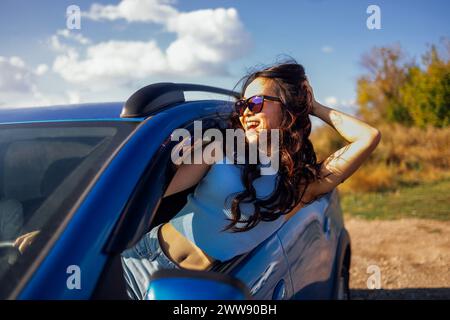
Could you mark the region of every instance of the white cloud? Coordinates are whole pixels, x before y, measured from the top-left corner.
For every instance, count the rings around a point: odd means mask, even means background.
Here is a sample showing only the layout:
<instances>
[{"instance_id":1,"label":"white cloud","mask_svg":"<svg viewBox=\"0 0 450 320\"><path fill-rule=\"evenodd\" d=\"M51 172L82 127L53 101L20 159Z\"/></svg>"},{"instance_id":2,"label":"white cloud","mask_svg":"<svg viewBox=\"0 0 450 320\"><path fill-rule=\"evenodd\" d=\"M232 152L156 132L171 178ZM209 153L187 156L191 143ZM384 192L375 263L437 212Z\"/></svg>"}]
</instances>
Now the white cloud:
<instances>
[{"instance_id":1,"label":"white cloud","mask_svg":"<svg viewBox=\"0 0 450 320\"><path fill-rule=\"evenodd\" d=\"M354 115L357 111L358 109L358 105L357 105L355 100L353 99L338 99L337 97L333 96L329 96L324 99L324 103L326 106L340 110L346 113Z\"/></svg>"},{"instance_id":2,"label":"white cloud","mask_svg":"<svg viewBox=\"0 0 450 320\"><path fill-rule=\"evenodd\" d=\"M171 6L172 1L160 0L123 0L117 5L106 5L94 4L84 16L94 20L108 20L125 19L131 23L136 21L161 24L165 31L176 34L176 39L165 49L161 48L154 40L140 41L124 41L112 40L89 45L84 52L60 41L62 37L70 39L69 33L60 30L50 40L52 46L56 51L63 52L54 60L53 71L61 75L66 81L91 87L127 84L134 81L156 76L165 76L169 75L184 76L220 75L227 74L227 62L244 55L249 48L250 38L239 18L238 13L234 8L226 9L222 8L180 12Z\"/></svg>"},{"instance_id":3,"label":"white cloud","mask_svg":"<svg viewBox=\"0 0 450 320\"><path fill-rule=\"evenodd\" d=\"M37 66L35 70L35 74L39 76L43 75L47 72L49 68L48 69L48 65L44 64L41 64Z\"/></svg>"},{"instance_id":4,"label":"white cloud","mask_svg":"<svg viewBox=\"0 0 450 320\"><path fill-rule=\"evenodd\" d=\"M249 48L250 37L240 20L237 10L233 8L226 8L198 10L187 12L179 12L173 5L174 1L162 0L123 0L116 5L107 5L95 4L83 15L95 21L102 20L110 21L122 19L130 23L151 23L160 25L164 33L175 35L175 39L165 47L160 46L154 39L122 40L111 39L95 43L77 31L62 29L56 31L49 39L49 46L57 53L52 65L42 64L30 67L19 57L0 57L0 106L34 106L85 102L98 99L106 94L112 99L123 99L122 95L127 95L127 86L136 82L141 83L157 78L206 76L227 74L227 67L229 62L244 55ZM56 82L59 80L51 77L56 75L61 76L67 83L60 81L60 89L52 93L47 84L39 81L43 78Z\"/></svg>"},{"instance_id":5,"label":"white cloud","mask_svg":"<svg viewBox=\"0 0 450 320\"><path fill-rule=\"evenodd\" d=\"M73 46L66 43L68 41L73 43L71 44L76 44L87 45L93 42L79 33L74 33L67 29L59 29L55 34L50 37L49 42L50 48L57 52L62 52L66 53L69 51L73 51L75 50ZM65 42L62 41L64 38Z\"/></svg>"},{"instance_id":6,"label":"white cloud","mask_svg":"<svg viewBox=\"0 0 450 320\"><path fill-rule=\"evenodd\" d=\"M61 105L73 103L80 103L82 100L81 96L76 91L58 92L43 92L34 84L29 92L6 92L0 91L0 108L8 107L9 108L35 107L44 106L57 105Z\"/></svg>"},{"instance_id":7,"label":"white cloud","mask_svg":"<svg viewBox=\"0 0 450 320\"><path fill-rule=\"evenodd\" d=\"M353 99L349 99L347 100L343 100L342 99L341 104L348 107L356 107L357 105L356 106L356 101Z\"/></svg>"},{"instance_id":8,"label":"white cloud","mask_svg":"<svg viewBox=\"0 0 450 320\"><path fill-rule=\"evenodd\" d=\"M49 44L51 49L57 52L66 52L70 50L73 50L73 48L61 42L60 37L56 34L54 35L52 35L49 40Z\"/></svg>"},{"instance_id":9,"label":"white cloud","mask_svg":"<svg viewBox=\"0 0 450 320\"><path fill-rule=\"evenodd\" d=\"M68 99L70 104L77 104L81 102L81 98L79 92L75 91L68 90L67 93Z\"/></svg>"},{"instance_id":10,"label":"white cloud","mask_svg":"<svg viewBox=\"0 0 450 320\"><path fill-rule=\"evenodd\" d=\"M325 103L331 107L333 107L337 105L338 103L338 99L336 97L332 96L328 97L325 98Z\"/></svg>"},{"instance_id":11,"label":"white cloud","mask_svg":"<svg viewBox=\"0 0 450 320\"><path fill-rule=\"evenodd\" d=\"M239 19L237 11L233 8L227 9L220 8L216 9L199 10L186 13L182 13L168 20L167 25L168 30L176 33L178 37L168 48L166 52L170 68L178 72L204 73L208 71L212 73L217 72L217 66L222 66L224 62L237 58L247 51L249 47L250 38Z\"/></svg>"},{"instance_id":12,"label":"white cloud","mask_svg":"<svg viewBox=\"0 0 450 320\"><path fill-rule=\"evenodd\" d=\"M43 63L34 68L27 65L25 61L21 58L16 56L8 57L0 56L0 107L12 107L35 106L49 105L54 104L67 103L69 100L66 95L56 94L45 94L41 92L38 86L39 77L45 74L49 67Z\"/></svg>"},{"instance_id":13,"label":"white cloud","mask_svg":"<svg viewBox=\"0 0 450 320\"><path fill-rule=\"evenodd\" d=\"M341 100L340 102L340 106L344 112L351 114L356 114L358 109L358 105L356 103L355 99L349 99L347 100Z\"/></svg>"},{"instance_id":14,"label":"white cloud","mask_svg":"<svg viewBox=\"0 0 450 320\"><path fill-rule=\"evenodd\" d=\"M25 63L20 57L14 56L10 57L6 57L0 56L0 92L31 92L35 79L35 73L31 69L27 67Z\"/></svg>"},{"instance_id":15,"label":"white cloud","mask_svg":"<svg viewBox=\"0 0 450 320\"><path fill-rule=\"evenodd\" d=\"M123 0L117 5L109 5L93 4L88 12L82 14L84 16L93 20L111 20L124 19L130 22L148 22L163 23L169 18L177 14L177 10L170 5L175 1L165 0Z\"/></svg>"},{"instance_id":16,"label":"white cloud","mask_svg":"<svg viewBox=\"0 0 450 320\"><path fill-rule=\"evenodd\" d=\"M325 53L330 53L334 52L334 48L330 46L323 46L321 49L322 52Z\"/></svg>"},{"instance_id":17,"label":"white cloud","mask_svg":"<svg viewBox=\"0 0 450 320\"><path fill-rule=\"evenodd\" d=\"M91 40L85 37L80 33L76 33L72 32L68 29L59 29L56 34L63 37L67 39L70 39L83 45L86 45L91 43Z\"/></svg>"},{"instance_id":18,"label":"white cloud","mask_svg":"<svg viewBox=\"0 0 450 320\"><path fill-rule=\"evenodd\" d=\"M53 70L61 75L68 82L102 87L106 87L113 84L122 84L132 80L144 78L155 73L163 73L167 65L164 55L160 50L154 41L145 42L139 41L107 41L88 47L85 58L81 60L78 53L74 51L69 51L64 55L58 56L54 62L53 66Z\"/></svg>"},{"instance_id":19,"label":"white cloud","mask_svg":"<svg viewBox=\"0 0 450 320\"><path fill-rule=\"evenodd\" d=\"M354 99L340 99L334 96L329 96L323 99L324 103L323 104L328 107L344 112L351 115L355 115L357 113L358 107ZM311 117L312 125L313 127L313 131L317 128L324 125L324 122L316 117ZM322 101L321 98L320 101Z\"/></svg>"}]
</instances>

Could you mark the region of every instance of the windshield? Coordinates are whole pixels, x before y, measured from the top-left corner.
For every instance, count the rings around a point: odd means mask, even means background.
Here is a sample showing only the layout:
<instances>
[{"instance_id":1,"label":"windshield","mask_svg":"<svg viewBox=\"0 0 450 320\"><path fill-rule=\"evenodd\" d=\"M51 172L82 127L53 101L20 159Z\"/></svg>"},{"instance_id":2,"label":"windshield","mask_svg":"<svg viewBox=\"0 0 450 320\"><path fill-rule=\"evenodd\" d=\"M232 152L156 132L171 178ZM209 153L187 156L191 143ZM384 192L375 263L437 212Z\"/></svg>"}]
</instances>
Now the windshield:
<instances>
[{"instance_id":1,"label":"windshield","mask_svg":"<svg viewBox=\"0 0 450 320\"><path fill-rule=\"evenodd\" d=\"M108 121L96 122L69 122L10 124L0 126L0 287L10 286L20 278L43 248L52 234L54 234L83 192L107 160L118 147L137 126L137 122Z\"/></svg>"}]
</instances>

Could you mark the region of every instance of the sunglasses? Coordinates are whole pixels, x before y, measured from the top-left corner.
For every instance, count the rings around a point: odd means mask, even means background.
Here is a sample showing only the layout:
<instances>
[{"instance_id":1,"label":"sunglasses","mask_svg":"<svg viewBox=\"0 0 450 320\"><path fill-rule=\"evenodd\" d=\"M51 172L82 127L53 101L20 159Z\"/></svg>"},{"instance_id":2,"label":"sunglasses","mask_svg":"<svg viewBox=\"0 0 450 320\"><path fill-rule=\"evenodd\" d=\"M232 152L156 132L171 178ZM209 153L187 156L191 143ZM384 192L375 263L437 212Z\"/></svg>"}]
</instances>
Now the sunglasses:
<instances>
[{"instance_id":1,"label":"sunglasses","mask_svg":"<svg viewBox=\"0 0 450 320\"><path fill-rule=\"evenodd\" d=\"M241 116L243 115L247 107L251 112L255 113L258 113L262 111L264 105L264 101L267 100L273 101L282 102L280 98L271 96L263 95L256 95L246 99L240 99L235 102L235 109L237 113Z\"/></svg>"}]
</instances>

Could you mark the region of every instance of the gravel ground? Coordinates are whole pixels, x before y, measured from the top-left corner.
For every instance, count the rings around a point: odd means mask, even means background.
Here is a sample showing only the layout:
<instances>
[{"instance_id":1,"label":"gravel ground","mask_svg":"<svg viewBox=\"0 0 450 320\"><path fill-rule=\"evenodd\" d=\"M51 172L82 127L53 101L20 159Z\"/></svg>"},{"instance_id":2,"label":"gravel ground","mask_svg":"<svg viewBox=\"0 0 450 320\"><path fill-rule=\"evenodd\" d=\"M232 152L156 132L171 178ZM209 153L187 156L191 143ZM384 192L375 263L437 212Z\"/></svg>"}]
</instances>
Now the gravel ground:
<instances>
[{"instance_id":1,"label":"gravel ground","mask_svg":"<svg viewBox=\"0 0 450 320\"><path fill-rule=\"evenodd\" d=\"M352 299L450 299L450 221L445 221L414 219L386 220L377 220L373 221L351 218L346 220L346 226L350 233L352 244L352 263L350 273L350 284ZM374 270L378 267L380 274L380 281L381 289L375 290L368 290L368 278L376 278Z\"/></svg>"}]
</instances>

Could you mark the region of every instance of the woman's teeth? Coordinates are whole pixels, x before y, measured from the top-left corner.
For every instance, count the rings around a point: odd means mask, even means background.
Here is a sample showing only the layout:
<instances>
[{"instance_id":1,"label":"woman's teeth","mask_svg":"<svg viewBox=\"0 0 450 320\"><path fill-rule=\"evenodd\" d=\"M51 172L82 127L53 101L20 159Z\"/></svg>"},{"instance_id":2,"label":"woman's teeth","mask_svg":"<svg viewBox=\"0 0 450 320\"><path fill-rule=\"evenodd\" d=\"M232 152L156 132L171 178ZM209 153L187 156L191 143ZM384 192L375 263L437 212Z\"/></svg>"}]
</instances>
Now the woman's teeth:
<instances>
[{"instance_id":1,"label":"woman's teeth","mask_svg":"<svg viewBox=\"0 0 450 320\"><path fill-rule=\"evenodd\" d=\"M246 123L246 128L248 129L252 129L256 128L259 124L259 122L257 121L249 121L247 122Z\"/></svg>"}]
</instances>

